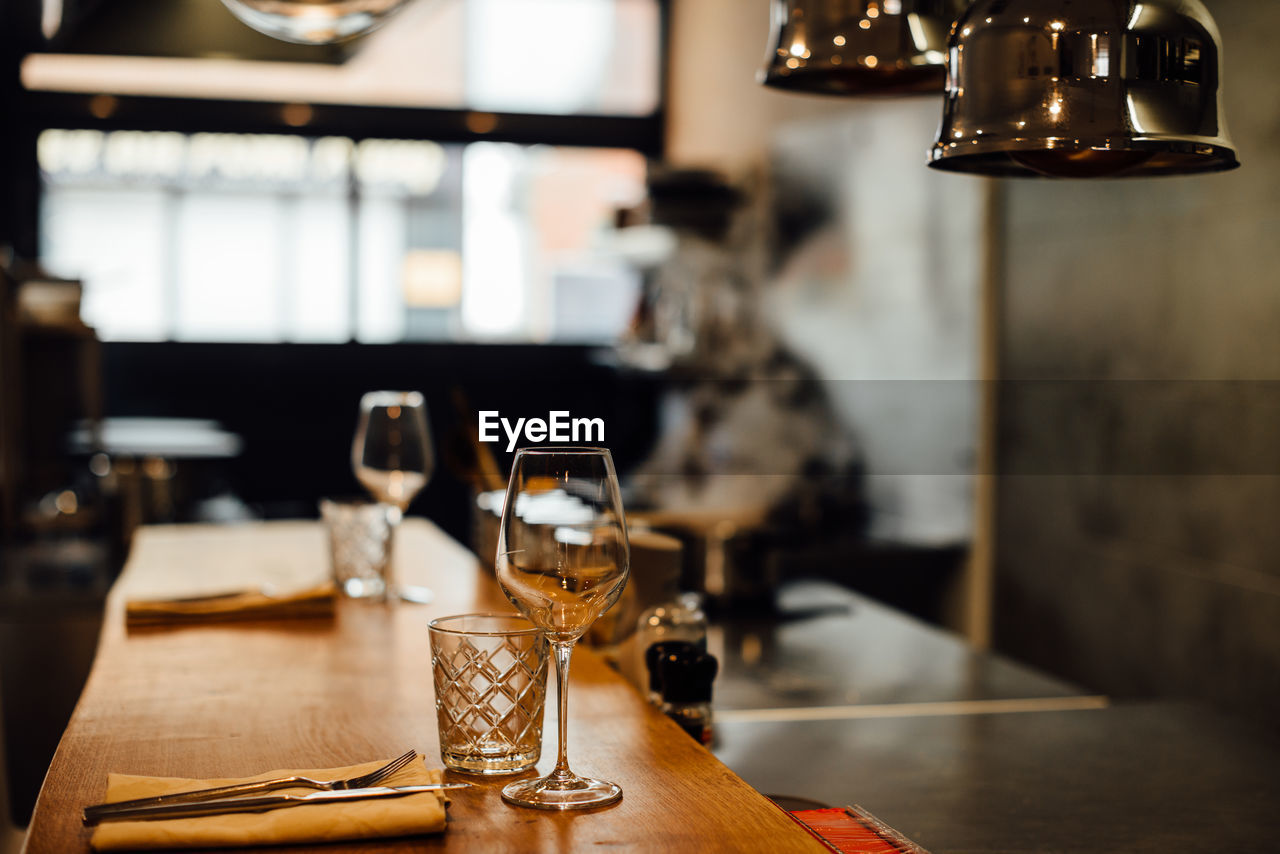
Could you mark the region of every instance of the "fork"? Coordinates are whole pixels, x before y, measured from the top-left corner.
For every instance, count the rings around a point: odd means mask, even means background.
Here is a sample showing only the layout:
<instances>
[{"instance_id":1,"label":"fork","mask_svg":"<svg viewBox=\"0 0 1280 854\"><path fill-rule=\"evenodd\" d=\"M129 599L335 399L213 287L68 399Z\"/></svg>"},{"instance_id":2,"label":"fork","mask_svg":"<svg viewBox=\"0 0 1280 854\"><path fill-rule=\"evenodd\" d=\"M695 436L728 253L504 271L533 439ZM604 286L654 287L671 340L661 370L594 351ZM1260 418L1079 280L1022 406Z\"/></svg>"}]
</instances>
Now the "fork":
<instances>
[{"instance_id":1,"label":"fork","mask_svg":"<svg viewBox=\"0 0 1280 854\"><path fill-rule=\"evenodd\" d=\"M406 766L416 758L417 750L411 750L372 772L346 779L320 780L298 775L256 782L251 782L94 805L83 808L85 821L97 821L118 811L144 806L194 802L212 798L219 798L272 791L285 788L302 787L325 791L334 791L369 787L375 785Z\"/></svg>"}]
</instances>

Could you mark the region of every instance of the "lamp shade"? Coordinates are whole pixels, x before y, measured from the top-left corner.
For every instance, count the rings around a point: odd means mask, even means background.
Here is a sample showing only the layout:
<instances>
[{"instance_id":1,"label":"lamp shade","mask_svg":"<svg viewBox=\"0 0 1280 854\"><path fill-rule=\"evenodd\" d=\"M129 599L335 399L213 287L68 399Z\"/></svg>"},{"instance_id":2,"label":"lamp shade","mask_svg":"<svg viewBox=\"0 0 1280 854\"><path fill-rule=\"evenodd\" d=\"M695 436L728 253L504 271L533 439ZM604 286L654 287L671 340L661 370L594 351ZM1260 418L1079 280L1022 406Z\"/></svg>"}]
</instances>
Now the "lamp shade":
<instances>
[{"instance_id":1,"label":"lamp shade","mask_svg":"<svg viewBox=\"0 0 1280 854\"><path fill-rule=\"evenodd\" d=\"M765 67L758 76L765 85L789 90L844 95L941 93L945 81L946 47L949 29L963 7L963 0L773 0L771 33Z\"/></svg>"},{"instance_id":2,"label":"lamp shade","mask_svg":"<svg viewBox=\"0 0 1280 854\"><path fill-rule=\"evenodd\" d=\"M929 164L939 169L1002 176L1099 177L1137 176L1222 171L1239 165L1224 122L1220 88L1221 72L1220 38L1216 25L1199 0L976 0L950 32L944 115Z\"/></svg>"},{"instance_id":3,"label":"lamp shade","mask_svg":"<svg viewBox=\"0 0 1280 854\"><path fill-rule=\"evenodd\" d=\"M341 41L367 33L381 24L388 15L404 4L407 0L222 0L225 6L241 21L255 30L284 41L303 44L326 44Z\"/></svg>"}]
</instances>

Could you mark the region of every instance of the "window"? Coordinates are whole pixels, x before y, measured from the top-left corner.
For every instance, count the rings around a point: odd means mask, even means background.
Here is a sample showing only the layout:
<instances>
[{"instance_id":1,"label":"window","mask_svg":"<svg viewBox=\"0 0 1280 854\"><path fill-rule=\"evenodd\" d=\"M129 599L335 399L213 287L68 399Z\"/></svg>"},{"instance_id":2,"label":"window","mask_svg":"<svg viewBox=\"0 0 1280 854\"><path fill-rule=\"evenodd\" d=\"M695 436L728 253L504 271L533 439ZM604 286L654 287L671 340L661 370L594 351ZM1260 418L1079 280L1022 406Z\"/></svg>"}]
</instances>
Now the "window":
<instances>
[{"instance_id":1,"label":"window","mask_svg":"<svg viewBox=\"0 0 1280 854\"><path fill-rule=\"evenodd\" d=\"M53 273L84 281L83 315L104 340L367 342L458 340L608 341L625 327L639 287L637 276L619 257L598 245L617 208L637 204L644 194L645 159L635 151L487 142L440 144L428 141L236 134L78 130L45 130L38 145L43 178L42 258Z\"/></svg>"},{"instance_id":2,"label":"window","mask_svg":"<svg viewBox=\"0 0 1280 854\"><path fill-rule=\"evenodd\" d=\"M38 145L42 182L40 256L53 273L84 281L84 316L105 340L368 342L459 340L604 341L626 325L638 286L635 274L600 241L617 208L636 204L643 196L645 156L660 153L663 0L414 0L372 34L348 44L319 48L284 44L251 31L217 2L115 0L47 14L48 50L24 57L22 79L32 119L45 129Z\"/></svg>"}]
</instances>

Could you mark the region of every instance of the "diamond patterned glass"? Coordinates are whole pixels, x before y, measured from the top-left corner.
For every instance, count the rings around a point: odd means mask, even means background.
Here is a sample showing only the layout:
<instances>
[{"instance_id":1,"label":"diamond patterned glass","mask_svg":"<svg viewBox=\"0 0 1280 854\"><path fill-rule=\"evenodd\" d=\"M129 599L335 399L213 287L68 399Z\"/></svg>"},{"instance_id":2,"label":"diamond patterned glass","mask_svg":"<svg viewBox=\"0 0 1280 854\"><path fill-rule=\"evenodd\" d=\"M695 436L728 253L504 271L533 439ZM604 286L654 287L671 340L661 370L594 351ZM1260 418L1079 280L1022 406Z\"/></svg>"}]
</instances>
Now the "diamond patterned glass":
<instances>
[{"instance_id":1,"label":"diamond patterned glass","mask_svg":"<svg viewBox=\"0 0 1280 854\"><path fill-rule=\"evenodd\" d=\"M329 535L332 575L337 588L349 597L380 600L386 597L392 527L388 507L366 502L343 502L323 500L320 507Z\"/></svg>"},{"instance_id":2,"label":"diamond patterned glass","mask_svg":"<svg viewBox=\"0 0 1280 854\"><path fill-rule=\"evenodd\" d=\"M478 774L515 773L533 767L540 757L549 647L544 635L525 619L516 615L470 614L435 619L429 623L437 717L442 762L452 770Z\"/></svg>"}]
</instances>

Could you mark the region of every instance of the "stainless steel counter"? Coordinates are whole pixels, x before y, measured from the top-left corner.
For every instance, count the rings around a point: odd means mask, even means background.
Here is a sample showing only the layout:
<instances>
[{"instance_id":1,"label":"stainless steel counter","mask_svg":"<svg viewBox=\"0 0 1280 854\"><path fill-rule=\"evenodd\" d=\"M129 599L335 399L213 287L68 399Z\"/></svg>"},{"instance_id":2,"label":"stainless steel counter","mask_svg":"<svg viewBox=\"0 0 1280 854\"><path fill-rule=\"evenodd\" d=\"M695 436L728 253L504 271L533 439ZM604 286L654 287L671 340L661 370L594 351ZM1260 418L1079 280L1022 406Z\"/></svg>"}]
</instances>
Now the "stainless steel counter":
<instances>
[{"instance_id":1,"label":"stainless steel counter","mask_svg":"<svg viewBox=\"0 0 1280 854\"><path fill-rule=\"evenodd\" d=\"M716 685L716 755L741 777L766 794L836 806L858 803L935 854L1134 852L1271 852L1280 836L1280 738L1203 709L1174 703L1118 704L995 655L970 649L961 639L835 587L805 583L785 590L778 619L725 617L713 631L712 643L724 666Z\"/></svg>"}]
</instances>

